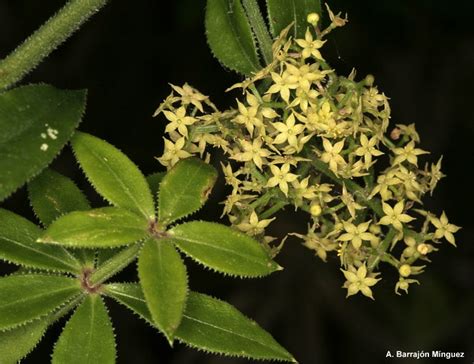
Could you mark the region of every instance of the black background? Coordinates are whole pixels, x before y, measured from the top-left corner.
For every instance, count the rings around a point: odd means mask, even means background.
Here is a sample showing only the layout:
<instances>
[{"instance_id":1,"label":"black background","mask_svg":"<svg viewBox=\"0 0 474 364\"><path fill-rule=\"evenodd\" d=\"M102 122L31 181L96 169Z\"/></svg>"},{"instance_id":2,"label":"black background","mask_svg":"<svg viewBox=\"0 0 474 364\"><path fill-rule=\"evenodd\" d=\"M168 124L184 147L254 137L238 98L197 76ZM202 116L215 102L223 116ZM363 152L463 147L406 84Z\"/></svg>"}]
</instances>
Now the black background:
<instances>
[{"instance_id":1,"label":"black background","mask_svg":"<svg viewBox=\"0 0 474 364\"><path fill-rule=\"evenodd\" d=\"M425 205L439 214L444 209L452 222L463 227L457 235L458 249L444 243L420 278L421 286L411 286L409 296L395 296L393 289L397 276L390 270L384 272L383 279L375 289L375 302L359 296L346 299L337 259L333 257L325 264L315 257L296 240L289 240L278 260L285 270L260 280L229 279L204 271L188 260L192 289L217 296L232 303L263 326L302 363L384 363L386 350L418 351L423 350L464 351L466 359L453 362L474 362L473 222L473 179L474 33L472 25L473 1L356 1L330 1L333 10L348 12L350 21L346 27L337 31L324 48L329 52L328 60L343 75L355 67L361 77L368 73L374 74L379 88L391 98L392 123L415 123L422 139L422 148L433 152L427 159L433 161L443 154L443 171L448 175ZM165 120L150 117L155 107L169 92L168 82L180 85L186 81L208 95L223 109L232 103L237 94L226 94L222 91L240 78L235 74L222 69L207 49L203 25L205 0L160 1L144 0L128 1L114 0L22 82L46 82L62 88L85 88L89 90L87 113L80 128L105 139L124 150L147 174L162 169L154 157L161 154ZM117 304L110 302L110 309L116 331L119 363L243 363L247 361L202 354L179 345L170 350L163 337ZM65 2L57 0L0 0L0 56L4 56ZM100 201L89 189L72 161L71 153L66 150L53 164L54 168L76 179L96 203ZM44 363L49 361L49 352L60 331L58 324L24 363ZM305 224L289 209L280 216L282 222L272 233L281 236L287 231L304 230ZM1 205L33 219L23 188ZM209 204L199 215L207 219L220 219L222 188L217 187ZM119 277L124 280L134 280L132 270ZM12 271L12 266L2 265L3 272ZM411 362L392 359L386 362Z\"/></svg>"}]
</instances>

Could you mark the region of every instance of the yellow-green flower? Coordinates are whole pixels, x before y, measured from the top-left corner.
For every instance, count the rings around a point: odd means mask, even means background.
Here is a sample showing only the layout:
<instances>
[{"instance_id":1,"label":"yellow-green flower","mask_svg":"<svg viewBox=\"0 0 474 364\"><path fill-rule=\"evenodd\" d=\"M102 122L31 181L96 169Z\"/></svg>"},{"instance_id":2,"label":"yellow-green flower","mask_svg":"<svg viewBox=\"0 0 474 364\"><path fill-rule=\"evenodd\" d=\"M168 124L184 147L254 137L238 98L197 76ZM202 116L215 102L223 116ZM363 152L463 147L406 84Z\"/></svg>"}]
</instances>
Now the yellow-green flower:
<instances>
[{"instance_id":1,"label":"yellow-green flower","mask_svg":"<svg viewBox=\"0 0 474 364\"><path fill-rule=\"evenodd\" d=\"M182 149L185 145L185 138L181 137L174 143L168 139L164 138L164 152L161 158L157 159L165 166L170 167L177 163L181 159L189 158L192 154Z\"/></svg>"},{"instance_id":2,"label":"yellow-green flower","mask_svg":"<svg viewBox=\"0 0 474 364\"><path fill-rule=\"evenodd\" d=\"M403 213L404 207L404 201L399 201L393 208L388 204L384 202L382 204L382 208L385 215L380 219L379 224L386 225L391 225L399 231L403 231L403 227L402 223L407 223L415 219L408 215Z\"/></svg>"},{"instance_id":3,"label":"yellow-green flower","mask_svg":"<svg viewBox=\"0 0 474 364\"><path fill-rule=\"evenodd\" d=\"M272 222L275 218L260 220L259 221L258 215L254 212L256 211L252 211L248 220L245 220L239 224L236 225L237 228L242 231L254 236L263 233L265 228Z\"/></svg>"},{"instance_id":4,"label":"yellow-green flower","mask_svg":"<svg viewBox=\"0 0 474 364\"><path fill-rule=\"evenodd\" d=\"M308 27L305 34L305 39L296 39L296 43L303 48L302 53L302 57L305 59L311 56L315 57L317 59L324 60L319 50L323 46L326 41L317 40L313 40L313 37Z\"/></svg>"},{"instance_id":5,"label":"yellow-green flower","mask_svg":"<svg viewBox=\"0 0 474 364\"><path fill-rule=\"evenodd\" d=\"M344 146L344 140L338 142L333 145L327 139L323 138L323 145L324 151L321 156L322 161L329 164L329 167L337 176L338 172L339 166L345 165L346 163L344 159L340 154Z\"/></svg>"},{"instance_id":6,"label":"yellow-green flower","mask_svg":"<svg viewBox=\"0 0 474 364\"><path fill-rule=\"evenodd\" d=\"M352 218L356 218L356 210L360 210L364 209L364 207L356 202L355 201L353 195L347 191L345 184L344 183L342 191L341 200L345 205L347 208Z\"/></svg>"},{"instance_id":7,"label":"yellow-green flower","mask_svg":"<svg viewBox=\"0 0 474 364\"><path fill-rule=\"evenodd\" d=\"M208 97L202 94L198 91L189 85L186 83L181 87L170 84L171 86L181 97L182 104L185 106L189 104L193 105L201 112L203 112L202 102L208 100Z\"/></svg>"},{"instance_id":8,"label":"yellow-green flower","mask_svg":"<svg viewBox=\"0 0 474 364\"><path fill-rule=\"evenodd\" d=\"M396 126L400 131L400 133L407 136L413 140L414 142L418 143L420 142L420 138L418 133L415 128L415 124L413 122L412 124L406 125L400 124L396 124Z\"/></svg>"},{"instance_id":9,"label":"yellow-green flower","mask_svg":"<svg viewBox=\"0 0 474 364\"><path fill-rule=\"evenodd\" d=\"M294 114L290 114L287 118L285 122L276 122L271 124L279 133L272 142L275 144L281 144L285 142L292 146L296 146L298 143L298 135L304 131L305 127L303 124L296 124L296 122Z\"/></svg>"},{"instance_id":10,"label":"yellow-green flower","mask_svg":"<svg viewBox=\"0 0 474 364\"><path fill-rule=\"evenodd\" d=\"M196 121L195 117L186 116L186 108L182 106L177 109L175 113L165 110L163 112L166 118L171 122L166 125L165 131L166 133L170 133L177 129L180 134L186 137L188 136L187 126L194 124Z\"/></svg>"},{"instance_id":11,"label":"yellow-green flower","mask_svg":"<svg viewBox=\"0 0 474 364\"><path fill-rule=\"evenodd\" d=\"M434 217L430 218L431 223L437 228L433 236L437 239L444 237L450 244L456 246L455 242L455 238L453 234L457 232L461 228L453 224L450 224L446 215L444 211L443 212L439 219Z\"/></svg>"},{"instance_id":12,"label":"yellow-green flower","mask_svg":"<svg viewBox=\"0 0 474 364\"><path fill-rule=\"evenodd\" d=\"M259 127L259 128L263 126L263 122L257 117L258 111L258 106L246 106L237 99L237 102L239 113L234 120L238 123L245 125L250 135L253 135L254 129L255 127Z\"/></svg>"},{"instance_id":13,"label":"yellow-green flower","mask_svg":"<svg viewBox=\"0 0 474 364\"><path fill-rule=\"evenodd\" d=\"M290 164L285 163L281 168L274 165L270 165L270 168L273 175L268 181L266 187L274 187L278 185L281 191L288 197L288 183L297 180L297 175L290 173Z\"/></svg>"},{"instance_id":14,"label":"yellow-green flower","mask_svg":"<svg viewBox=\"0 0 474 364\"><path fill-rule=\"evenodd\" d=\"M312 199L316 198L316 186L309 186L309 181L310 177L309 176L300 181L296 180L292 182L293 191L295 203L296 206L300 206L303 202L304 199L312 200Z\"/></svg>"},{"instance_id":15,"label":"yellow-green flower","mask_svg":"<svg viewBox=\"0 0 474 364\"><path fill-rule=\"evenodd\" d=\"M390 191L390 187L401 183L401 180L395 176L396 170L389 170L386 174L380 175L377 179L377 184L374 188L368 198L373 198L376 194L379 194L384 202L392 197L392 192Z\"/></svg>"},{"instance_id":16,"label":"yellow-green flower","mask_svg":"<svg viewBox=\"0 0 474 364\"><path fill-rule=\"evenodd\" d=\"M373 286L381 279L375 278L375 274L371 274L367 277L367 269L365 263L356 270L352 267L348 270L341 270L346 278L346 282L342 287L347 289L347 297L354 295L360 292L367 297L374 299L371 288L369 288Z\"/></svg>"},{"instance_id":17,"label":"yellow-green flower","mask_svg":"<svg viewBox=\"0 0 474 364\"><path fill-rule=\"evenodd\" d=\"M397 148L393 149L393 152L396 156L393 162L393 166L394 165L407 161L413 165L417 166L417 155L427 154L428 152L418 148L415 148L415 142L412 140L406 145L402 148Z\"/></svg>"},{"instance_id":18,"label":"yellow-green flower","mask_svg":"<svg viewBox=\"0 0 474 364\"><path fill-rule=\"evenodd\" d=\"M298 88L298 81L296 77L292 75L288 72L283 72L282 76L277 73L273 72L271 74L274 84L268 89L267 94L279 93L284 101L289 102L290 90Z\"/></svg>"},{"instance_id":19,"label":"yellow-green flower","mask_svg":"<svg viewBox=\"0 0 474 364\"><path fill-rule=\"evenodd\" d=\"M346 232L339 236L338 240L343 241L350 241L354 248L358 250L361 246L363 241L373 241L377 240L376 236L371 233L367 231L370 225L371 221L365 222L357 225L357 226L347 221L343 221L343 225Z\"/></svg>"},{"instance_id":20,"label":"yellow-green flower","mask_svg":"<svg viewBox=\"0 0 474 364\"><path fill-rule=\"evenodd\" d=\"M364 167L367 169L371 167L372 161L372 156L379 156L384 153L375 148L377 144L378 139L375 135L369 140L365 134L361 134L360 139L360 147L355 150L355 154L359 156L364 156Z\"/></svg>"},{"instance_id":21,"label":"yellow-green flower","mask_svg":"<svg viewBox=\"0 0 474 364\"><path fill-rule=\"evenodd\" d=\"M231 158L242 162L253 161L257 167L261 170L264 158L270 156L271 152L266 149L262 147L263 142L259 137L258 139L254 139L252 143L243 139L239 141L243 150L244 151L234 154Z\"/></svg>"}]
</instances>

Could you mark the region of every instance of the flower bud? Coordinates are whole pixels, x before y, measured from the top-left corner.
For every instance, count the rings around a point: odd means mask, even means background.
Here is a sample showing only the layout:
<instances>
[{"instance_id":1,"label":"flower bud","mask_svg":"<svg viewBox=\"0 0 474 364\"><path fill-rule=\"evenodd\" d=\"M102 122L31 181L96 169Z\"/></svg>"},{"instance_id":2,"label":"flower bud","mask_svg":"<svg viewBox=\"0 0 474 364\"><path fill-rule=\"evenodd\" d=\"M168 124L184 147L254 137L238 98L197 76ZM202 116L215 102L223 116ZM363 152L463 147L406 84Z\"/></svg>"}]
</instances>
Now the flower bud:
<instances>
[{"instance_id":1,"label":"flower bud","mask_svg":"<svg viewBox=\"0 0 474 364\"><path fill-rule=\"evenodd\" d=\"M316 13L309 13L307 17L307 22L312 25L315 26L316 26L319 21L320 18L318 14Z\"/></svg>"},{"instance_id":2,"label":"flower bud","mask_svg":"<svg viewBox=\"0 0 474 364\"><path fill-rule=\"evenodd\" d=\"M374 76L372 74L368 74L365 78L364 82L366 86L372 87L371 86L373 85L374 81Z\"/></svg>"},{"instance_id":3,"label":"flower bud","mask_svg":"<svg viewBox=\"0 0 474 364\"><path fill-rule=\"evenodd\" d=\"M369 228L369 230L372 234L377 235L381 233L381 229L379 225L373 224L371 224Z\"/></svg>"},{"instance_id":4,"label":"flower bud","mask_svg":"<svg viewBox=\"0 0 474 364\"><path fill-rule=\"evenodd\" d=\"M322 211L322 209L320 205L318 204L312 204L310 208L310 211L311 215L316 217L317 216L321 215Z\"/></svg>"},{"instance_id":5,"label":"flower bud","mask_svg":"<svg viewBox=\"0 0 474 364\"><path fill-rule=\"evenodd\" d=\"M410 265L406 264L403 264L399 269L399 273L402 277L406 277L410 276L411 272L411 268Z\"/></svg>"},{"instance_id":6,"label":"flower bud","mask_svg":"<svg viewBox=\"0 0 474 364\"><path fill-rule=\"evenodd\" d=\"M407 258L411 257L415 254L416 250L414 247L411 246L406 248L403 251L403 256Z\"/></svg>"},{"instance_id":7,"label":"flower bud","mask_svg":"<svg viewBox=\"0 0 474 364\"><path fill-rule=\"evenodd\" d=\"M422 243L417 246L417 250L421 255L425 255L429 253L430 251L430 246L427 244Z\"/></svg>"}]
</instances>

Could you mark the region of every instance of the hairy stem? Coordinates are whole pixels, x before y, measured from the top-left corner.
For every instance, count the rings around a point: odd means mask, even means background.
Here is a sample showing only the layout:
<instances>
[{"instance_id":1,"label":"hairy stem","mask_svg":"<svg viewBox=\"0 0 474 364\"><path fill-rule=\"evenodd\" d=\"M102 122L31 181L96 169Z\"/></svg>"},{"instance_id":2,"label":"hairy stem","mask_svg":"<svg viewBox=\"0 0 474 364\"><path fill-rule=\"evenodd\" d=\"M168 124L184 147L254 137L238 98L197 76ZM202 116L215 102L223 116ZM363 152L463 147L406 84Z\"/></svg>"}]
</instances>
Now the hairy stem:
<instances>
[{"instance_id":1,"label":"hairy stem","mask_svg":"<svg viewBox=\"0 0 474 364\"><path fill-rule=\"evenodd\" d=\"M90 275L89 280L90 284L98 285L102 283L125 268L132 262L136 259L143 243L136 243L132 245L121 251L108 260L94 272Z\"/></svg>"},{"instance_id":2,"label":"hairy stem","mask_svg":"<svg viewBox=\"0 0 474 364\"><path fill-rule=\"evenodd\" d=\"M32 70L45 58L70 36L89 18L100 10L107 2L107 0L71 0L61 9L28 38L16 49L9 55L0 62L0 90L6 89L22 79L26 74Z\"/></svg>"},{"instance_id":3,"label":"hairy stem","mask_svg":"<svg viewBox=\"0 0 474 364\"><path fill-rule=\"evenodd\" d=\"M246 11L247 17L258 41L259 47L266 65L270 64L273 60L272 45L272 39L268 30L257 2L256 0L243 0L243 5Z\"/></svg>"}]
</instances>

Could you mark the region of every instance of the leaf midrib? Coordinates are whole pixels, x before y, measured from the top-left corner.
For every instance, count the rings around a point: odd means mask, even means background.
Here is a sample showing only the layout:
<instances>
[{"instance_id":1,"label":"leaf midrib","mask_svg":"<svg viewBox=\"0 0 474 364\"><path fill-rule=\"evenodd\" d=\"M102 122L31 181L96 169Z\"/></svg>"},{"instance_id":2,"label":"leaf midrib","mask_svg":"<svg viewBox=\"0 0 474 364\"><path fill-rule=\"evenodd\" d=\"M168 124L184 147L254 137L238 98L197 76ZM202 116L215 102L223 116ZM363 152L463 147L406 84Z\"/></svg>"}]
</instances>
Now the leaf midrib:
<instances>
[{"instance_id":1,"label":"leaf midrib","mask_svg":"<svg viewBox=\"0 0 474 364\"><path fill-rule=\"evenodd\" d=\"M66 263L59 258L53 255L47 254L46 252L39 250L27 245L23 245L24 243L5 237L0 237L0 240L5 240L12 243L16 245L18 245L24 248L32 251L40 255L51 258L52 259L59 262L67 267L73 268L74 271L78 271L76 270L81 267L80 266L76 266L70 265ZM62 249L63 253L68 251L66 249Z\"/></svg>"},{"instance_id":2,"label":"leaf midrib","mask_svg":"<svg viewBox=\"0 0 474 364\"><path fill-rule=\"evenodd\" d=\"M191 321L197 322L203 325L211 327L214 329L219 330L238 337L242 338L251 342L256 343L262 346L263 348L271 350L273 352L278 353L278 355L281 355L281 353L277 351L263 343L257 340L235 332L221 327L217 326L205 321L200 320L188 315L184 314L183 316Z\"/></svg>"},{"instance_id":3,"label":"leaf midrib","mask_svg":"<svg viewBox=\"0 0 474 364\"><path fill-rule=\"evenodd\" d=\"M249 260L261 266L266 267L266 264L263 264L253 258L253 256L242 254L236 251L228 249L225 248L217 245L213 245L197 240L191 239L193 238L178 236L180 235L176 235L171 238L178 240L178 244L179 244L179 240L183 240L189 242L194 243L198 245L201 245L225 252L231 253L244 259Z\"/></svg>"},{"instance_id":4,"label":"leaf midrib","mask_svg":"<svg viewBox=\"0 0 474 364\"><path fill-rule=\"evenodd\" d=\"M42 297L48 298L64 291L73 290L77 288L72 285L70 287L66 287L52 291L48 291L45 295L44 291L43 293L39 293L31 296L23 297L7 304L4 304L0 303L0 309L4 309L10 307L8 306L20 304L27 301L34 300L38 298L44 296ZM58 307L60 304L62 303L58 303Z\"/></svg>"},{"instance_id":5,"label":"leaf midrib","mask_svg":"<svg viewBox=\"0 0 474 364\"><path fill-rule=\"evenodd\" d=\"M121 178L119 178L114 169L111 168L108 163L105 163L103 159L91 149L89 151L93 157L97 159L100 163L101 165L106 167L118 182L124 191L127 196L133 201L135 205L138 209L145 217L147 219L150 217L147 213L141 206L141 205L136 199L129 189L123 182Z\"/></svg>"},{"instance_id":6,"label":"leaf midrib","mask_svg":"<svg viewBox=\"0 0 474 364\"><path fill-rule=\"evenodd\" d=\"M247 60L252 66L252 67L255 72L258 68L258 67L249 56L241 40L235 27L234 22L232 18L229 14L233 13L233 9L230 8L230 3L226 0L229 5L225 12L227 16L230 27L233 34L237 41L237 43L242 52Z\"/></svg>"}]
</instances>

